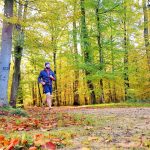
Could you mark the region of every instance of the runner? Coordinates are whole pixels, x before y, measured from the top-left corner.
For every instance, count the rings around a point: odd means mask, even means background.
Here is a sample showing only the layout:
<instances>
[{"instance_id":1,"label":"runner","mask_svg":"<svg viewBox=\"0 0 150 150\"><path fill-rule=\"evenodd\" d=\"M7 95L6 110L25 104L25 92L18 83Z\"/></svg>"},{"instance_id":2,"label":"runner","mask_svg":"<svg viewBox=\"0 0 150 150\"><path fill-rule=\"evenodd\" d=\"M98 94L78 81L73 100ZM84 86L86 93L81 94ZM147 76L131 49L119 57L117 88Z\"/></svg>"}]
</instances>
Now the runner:
<instances>
[{"instance_id":1,"label":"runner","mask_svg":"<svg viewBox=\"0 0 150 150\"><path fill-rule=\"evenodd\" d=\"M49 111L52 107L52 81L55 81L56 79L54 72L52 71L50 67L50 63L48 61L47 63L46 61L44 70L41 71L39 76L38 78L38 82L42 84L43 86L43 90L46 95L46 101L48 105L49 109Z\"/></svg>"}]
</instances>

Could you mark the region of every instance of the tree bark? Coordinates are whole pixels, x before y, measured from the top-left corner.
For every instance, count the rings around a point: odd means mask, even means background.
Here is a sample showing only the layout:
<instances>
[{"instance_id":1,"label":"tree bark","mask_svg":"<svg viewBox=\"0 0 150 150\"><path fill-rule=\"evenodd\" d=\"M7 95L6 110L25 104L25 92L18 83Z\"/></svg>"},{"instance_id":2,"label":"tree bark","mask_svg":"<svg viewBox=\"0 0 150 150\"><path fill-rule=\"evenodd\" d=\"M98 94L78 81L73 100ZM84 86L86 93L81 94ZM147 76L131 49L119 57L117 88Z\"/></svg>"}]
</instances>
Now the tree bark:
<instances>
[{"instance_id":1,"label":"tree bark","mask_svg":"<svg viewBox=\"0 0 150 150\"><path fill-rule=\"evenodd\" d=\"M21 70L20 70L22 54L23 49L24 37L24 29L19 23L15 25L16 29L16 43L14 51L15 60L14 67L14 71L13 76L11 89L10 104L12 107L16 107L17 96L18 94L18 89L20 84L21 74ZM24 21L26 18L27 8L27 4L28 2L27 0L24 8L24 12L22 12L23 10L23 4L22 6L21 1L19 1L18 16L18 22L23 19Z\"/></svg>"},{"instance_id":2,"label":"tree bark","mask_svg":"<svg viewBox=\"0 0 150 150\"><path fill-rule=\"evenodd\" d=\"M37 104L37 98L38 100L37 95L37 84L38 83L34 82L32 84L32 96L33 102L33 106L36 106Z\"/></svg>"},{"instance_id":3,"label":"tree bark","mask_svg":"<svg viewBox=\"0 0 150 150\"><path fill-rule=\"evenodd\" d=\"M81 46L84 52L84 60L86 64L86 65L91 64L92 64L92 61L90 45L88 34L87 28L86 26L85 11L84 0L80 0L81 12L81 40L82 38L81 42ZM90 100L92 104L95 104L96 102L96 98L94 90L94 86L91 80L89 78L87 81L87 85L90 91ZM85 73L86 77L87 76L91 74L86 68Z\"/></svg>"},{"instance_id":4,"label":"tree bark","mask_svg":"<svg viewBox=\"0 0 150 150\"><path fill-rule=\"evenodd\" d=\"M57 55L56 40L52 32L52 38L53 52L53 57L54 69L55 77L57 74L57 65L56 61ZM56 80L54 83L55 87L54 85L55 94L56 98L57 106L60 106L59 98L58 93L58 88L57 84L58 86L57 81L57 77ZM52 28L53 28L53 27L52 26ZM53 30L52 31L53 33Z\"/></svg>"},{"instance_id":5,"label":"tree bark","mask_svg":"<svg viewBox=\"0 0 150 150\"><path fill-rule=\"evenodd\" d=\"M3 106L8 105L7 93L8 87L8 83L10 68L11 51L12 47L12 36L13 24L8 21L7 22L4 18L3 22L2 35L2 41L0 57L0 106ZM13 7L14 1L12 0L4 0L4 15L7 19L11 19L9 18L13 17Z\"/></svg>"},{"instance_id":6,"label":"tree bark","mask_svg":"<svg viewBox=\"0 0 150 150\"><path fill-rule=\"evenodd\" d=\"M96 17L97 31L97 41L98 45L99 55L100 69L102 72L104 69L104 64L103 51L101 41L101 33L100 24L99 9L100 0L98 0L97 5L95 11ZM100 85L100 89L101 95L99 99L99 103L103 103L105 101L104 98L103 82L103 79L100 79L99 83Z\"/></svg>"},{"instance_id":7,"label":"tree bark","mask_svg":"<svg viewBox=\"0 0 150 150\"><path fill-rule=\"evenodd\" d=\"M42 96L39 83L38 84L38 93L39 105L37 106L43 106L43 103Z\"/></svg>"},{"instance_id":8,"label":"tree bark","mask_svg":"<svg viewBox=\"0 0 150 150\"><path fill-rule=\"evenodd\" d=\"M75 75L75 80L73 84L73 88L74 100L74 105L80 105L79 96L78 90L79 82L79 70L75 69L74 73ZM78 63L78 59L77 54L78 56L77 40L77 28L76 21L74 18L73 22L73 39L74 51L75 57L74 61L75 61L77 65ZM75 17L76 8L77 2L76 0L74 2L74 17Z\"/></svg>"},{"instance_id":9,"label":"tree bark","mask_svg":"<svg viewBox=\"0 0 150 150\"><path fill-rule=\"evenodd\" d=\"M150 35L150 26L149 28L150 24L149 22L150 22L150 1L149 0L148 0L147 1L147 2L145 1L147 0L143 0L143 6L144 20L144 38L146 51L147 59L147 63L149 71L150 71L150 40L149 42L150 38L149 39ZM148 2L149 1L149 3L147 3Z\"/></svg>"},{"instance_id":10,"label":"tree bark","mask_svg":"<svg viewBox=\"0 0 150 150\"><path fill-rule=\"evenodd\" d=\"M124 2L124 18L123 22L124 28L124 86L125 98L125 102L128 98L128 95L129 83L128 68L128 56L127 41L128 40L127 33L127 21L126 23L127 19L127 5L126 7L127 3L126 5L126 0Z\"/></svg>"},{"instance_id":11,"label":"tree bark","mask_svg":"<svg viewBox=\"0 0 150 150\"><path fill-rule=\"evenodd\" d=\"M115 60L114 55L113 41L112 27L112 16L110 12L110 19L111 33L110 39L111 45L111 58L112 68L111 68L112 70L113 76L115 71L115 67L114 60ZM115 79L112 84L113 84L112 87L112 102L117 102L116 90Z\"/></svg>"}]
</instances>

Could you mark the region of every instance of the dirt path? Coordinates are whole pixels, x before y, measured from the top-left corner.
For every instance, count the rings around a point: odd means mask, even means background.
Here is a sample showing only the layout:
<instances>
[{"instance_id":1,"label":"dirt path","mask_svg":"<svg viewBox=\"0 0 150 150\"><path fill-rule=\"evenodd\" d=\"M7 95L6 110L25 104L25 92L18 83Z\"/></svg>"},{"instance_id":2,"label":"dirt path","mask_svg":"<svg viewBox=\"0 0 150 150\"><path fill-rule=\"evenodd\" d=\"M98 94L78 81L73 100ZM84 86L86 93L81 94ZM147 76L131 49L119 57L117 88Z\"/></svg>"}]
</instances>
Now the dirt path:
<instances>
[{"instance_id":1,"label":"dirt path","mask_svg":"<svg viewBox=\"0 0 150 150\"><path fill-rule=\"evenodd\" d=\"M80 149L81 147L85 147L91 149L144 149L150 149L150 108L115 108L93 109L89 109L84 108L80 109L71 109L66 111L73 114L80 114L91 115L93 119L94 118L95 122L95 126L89 130L89 134L81 137L77 137L74 141L75 145L73 149Z\"/></svg>"}]
</instances>

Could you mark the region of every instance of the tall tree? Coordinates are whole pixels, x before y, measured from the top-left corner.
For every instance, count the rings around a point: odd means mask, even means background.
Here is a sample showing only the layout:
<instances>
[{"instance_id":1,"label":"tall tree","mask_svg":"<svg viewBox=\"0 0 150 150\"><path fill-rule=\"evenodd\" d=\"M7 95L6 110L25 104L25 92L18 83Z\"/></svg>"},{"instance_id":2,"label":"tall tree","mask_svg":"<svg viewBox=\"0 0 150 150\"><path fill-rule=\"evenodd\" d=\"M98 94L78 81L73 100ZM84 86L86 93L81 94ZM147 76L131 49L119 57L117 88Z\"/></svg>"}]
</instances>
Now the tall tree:
<instances>
[{"instance_id":1,"label":"tall tree","mask_svg":"<svg viewBox=\"0 0 150 150\"><path fill-rule=\"evenodd\" d=\"M9 78L10 64L11 55L12 43L12 35L13 25L10 21L10 17L11 19L13 16L13 8L14 0L4 0L4 15L5 17L3 21L2 36L2 41L0 57L0 106L8 105L7 95L8 83Z\"/></svg>"},{"instance_id":2,"label":"tall tree","mask_svg":"<svg viewBox=\"0 0 150 150\"><path fill-rule=\"evenodd\" d=\"M114 54L113 39L113 31L112 20L112 16L113 18L111 11L110 14L110 34L111 32L110 38L110 42L111 56L111 60L112 68L111 69L114 76L115 70L115 65L114 61L115 59ZM115 81L113 79L113 85L112 89L113 87L112 92L112 102L117 102L116 89Z\"/></svg>"},{"instance_id":3,"label":"tall tree","mask_svg":"<svg viewBox=\"0 0 150 150\"><path fill-rule=\"evenodd\" d=\"M95 10L96 16L97 31L97 41L98 45L99 57L100 67L100 71L103 71L104 69L104 63L103 52L101 40L102 37L100 36L102 36L101 33L100 21L99 10L100 2L102 1L98 0L96 6ZM101 94L99 102L102 103L104 102L104 94L103 83L103 79L101 78L99 83L100 85L100 92Z\"/></svg>"},{"instance_id":4,"label":"tall tree","mask_svg":"<svg viewBox=\"0 0 150 150\"><path fill-rule=\"evenodd\" d=\"M92 54L91 49L88 33L86 23L85 8L85 2L84 0L80 0L81 12L81 44L84 54L84 60L87 66L88 65L92 65L92 59L91 52ZM92 104L95 104L96 102L96 98L94 90L94 86L91 80L89 79L87 79L87 85L90 91L90 100ZM86 76L90 75L91 74L89 70L87 68L85 71Z\"/></svg>"},{"instance_id":5,"label":"tall tree","mask_svg":"<svg viewBox=\"0 0 150 150\"><path fill-rule=\"evenodd\" d=\"M75 16L77 9L77 0L74 0L74 6L73 4L74 9L73 20L73 42L74 52L75 58L74 60L77 65L78 63L78 55L77 40L77 25ZM78 90L79 82L79 70L77 69L76 68L74 72L75 76L75 80L73 84L74 101L74 105L80 105L79 96Z\"/></svg>"},{"instance_id":6,"label":"tall tree","mask_svg":"<svg viewBox=\"0 0 150 150\"><path fill-rule=\"evenodd\" d=\"M56 40L52 32L52 38L53 52L53 58L54 68L54 72L56 76L57 74L57 65L56 61L57 57L57 49ZM54 86L55 90L55 91L57 106L59 106L60 105L58 93L58 85L57 87L58 83L58 80L56 80L55 83L55 88Z\"/></svg>"},{"instance_id":7,"label":"tall tree","mask_svg":"<svg viewBox=\"0 0 150 150\"><path fill-rule=\"evenodd\" d=\"M24 37L24 27L22 27L20 23L22 20L25 21L26 17L28 1L26 0L24 7L23 8L23 3L22 5L21 0L19 0L18 5L19 5L18 8L18 22L15 27L15 31L16 37L14 51L15 60L14 67L14 71L13 76L11 89L10 104L11 106L16 107L16 103L17 95L19 87L21 74L21 70L20 70L22 54L23 49ZM24 8L24 13L23 11Z\"/></svg>"},{"instance_id":8,"label":"tall tree","mask_svg":"<svg viewBox=\"0 0 150 150\"><path fill-rule=\"evenodd\" d=\"M128 98L128 94L129 84L128 67L128 56L129 58L128 53L128 42L127 27L127 4L126 0L124 0L123 4L124 12L123 23L124 37L124 41L123 39L124 43L124 84L125 98L125 102Z\"/></svg>"},{"instance_id":9,"label":"tall tree","mask_svg":"<svg viewBox=\"0 0 150 150\"><path fill-rule=\"evenodd\" d=\"M145 44L147 59L147 64L150 72L150 0L143 0L143 6L144 20L144 36Z\"/></svg>"}]
</instances>

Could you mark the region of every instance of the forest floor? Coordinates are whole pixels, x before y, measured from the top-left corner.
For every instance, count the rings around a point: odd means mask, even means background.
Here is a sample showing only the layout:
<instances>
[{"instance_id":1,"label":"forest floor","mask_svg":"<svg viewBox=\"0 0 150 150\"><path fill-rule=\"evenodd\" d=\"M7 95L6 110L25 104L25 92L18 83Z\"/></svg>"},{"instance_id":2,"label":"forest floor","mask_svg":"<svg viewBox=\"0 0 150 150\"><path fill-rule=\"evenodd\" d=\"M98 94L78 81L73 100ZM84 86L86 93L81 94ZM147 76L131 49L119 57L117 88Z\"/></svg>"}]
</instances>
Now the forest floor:
<instances>
[{"instance_id":1,"label":"forest floor","mask_svg":"<svg viewBox=\"0 0 150 150\"><path fill-rule=\"evenodd\" d=\"M0 112L0 150L7 149L8 150L12 148L25 150L28 149L32 150L39 149L48 149L55 150L53 149L68 150L99 150L132 149L145 150L150 149L150 107L126 108L109 108L87 107L55 107L49 111L46 107L45 109L37 107L32 107L26 109L28 116L21 116L15 115L4 110ZM21 112L18 111L16 114Z\"/></svg>"}]
</instances>

